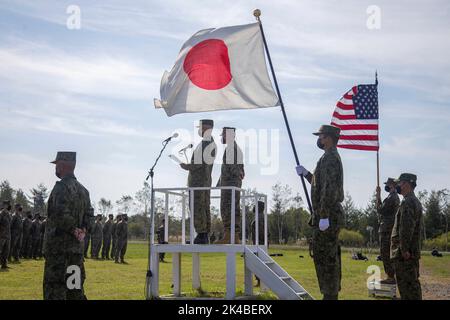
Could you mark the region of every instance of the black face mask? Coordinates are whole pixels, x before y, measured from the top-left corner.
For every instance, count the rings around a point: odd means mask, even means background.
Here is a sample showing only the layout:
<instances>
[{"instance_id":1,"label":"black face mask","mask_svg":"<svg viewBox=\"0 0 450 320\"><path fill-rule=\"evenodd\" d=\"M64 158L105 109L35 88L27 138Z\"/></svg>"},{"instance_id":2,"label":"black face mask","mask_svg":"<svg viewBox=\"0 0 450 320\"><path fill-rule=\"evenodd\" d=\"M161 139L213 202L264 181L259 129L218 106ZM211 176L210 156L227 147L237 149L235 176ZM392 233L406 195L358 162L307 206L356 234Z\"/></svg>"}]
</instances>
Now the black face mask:
<instances>
[{"instance_id":1,"label":"black face mask","mask_svg":"<svg viewBox=\"0 0 450 320\"><path fill-rule=\"evenodd\" d=\"M385 191L389 193L391 190L392 189L388 186L385 186Z\"/></svg>"},{"instance_id":2,"label":"black face mask","mask_svg":"<svg viewBox=\"0 0 450 320\"><path fill-rule=\"evenodd\" d=\"M396 192L399 194L401 194L401 188L398 184L396 187Z\"/></svg>"},{"instance_id":3,"label":"black face mask","mask_svg":"<svg viewBox=\"0 0 450 320\"><path fill-rule=\"evenodd\" d=\"M324 145L320 140L320 138L318 138L317 141L317 147L323 150L325 146Z\"/></svg>"},{"instance_id":4,"label":"black face mask","mask_svg":"<svg viewBox=\"0 0 450 320\"><path fill-rule=\"evenodd\" d=\"M7 210L10 211L12 207L10 205L9 207L8 205Z\"/></svg>"}]
</instances>

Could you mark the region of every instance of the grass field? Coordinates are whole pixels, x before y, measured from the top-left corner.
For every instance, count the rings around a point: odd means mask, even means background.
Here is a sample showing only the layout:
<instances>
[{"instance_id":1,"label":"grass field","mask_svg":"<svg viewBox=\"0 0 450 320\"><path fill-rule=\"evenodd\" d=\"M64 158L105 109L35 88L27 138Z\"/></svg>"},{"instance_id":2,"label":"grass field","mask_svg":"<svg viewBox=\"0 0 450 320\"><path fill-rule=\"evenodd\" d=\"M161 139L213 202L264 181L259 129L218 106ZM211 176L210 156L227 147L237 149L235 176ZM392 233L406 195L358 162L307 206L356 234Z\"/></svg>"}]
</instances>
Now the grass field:
<instances>
[{"instance_id":1,"label":"grass field","mask_svg":"<svg viewBox=\"0 0 450 320\"><path fill-rule=\"evenodd\" d=\"M147 263L147 245L143 243L130 243L126 257L127 264L116 264L111 261L95 260L87 259L85 264L87 276L85 287L87 297L92 300L111 299L144 299L144 288ZM18 264L10 264L11 269L0 273L0 299L42 299L43 260L25 260ZM273 257L279 264L317 299L321 298L316 278L313 262L306 250L290 247L274 247L270 249L270 253L282 253L283 257ZM421 280L425 299L450 299L450 254L438 259L424 253L421 263L423 276ZM366 282L369 275L366 273L368 265L379 265L382 271L382 264L376 261L376 253L368 255L370 261L356 261L351 259L351 253L343 250L342 257L342 290L340 294L340 299L373 299L368 296ZM225 289L225 254L201 254L201 269L202 289L212 296L223 296ZM190 255L182 255L182 291L192 296L198 296L199 293L191 289L191 277L192 263ZM171 256L167 254L166 259L169 263L160 263L160 294L171 294ZM237 289L238 295L243 292L243 258L237 257ZM272 293L266 293L261 297L268 298L277 298Z\"/></svg>"}]
</instances>

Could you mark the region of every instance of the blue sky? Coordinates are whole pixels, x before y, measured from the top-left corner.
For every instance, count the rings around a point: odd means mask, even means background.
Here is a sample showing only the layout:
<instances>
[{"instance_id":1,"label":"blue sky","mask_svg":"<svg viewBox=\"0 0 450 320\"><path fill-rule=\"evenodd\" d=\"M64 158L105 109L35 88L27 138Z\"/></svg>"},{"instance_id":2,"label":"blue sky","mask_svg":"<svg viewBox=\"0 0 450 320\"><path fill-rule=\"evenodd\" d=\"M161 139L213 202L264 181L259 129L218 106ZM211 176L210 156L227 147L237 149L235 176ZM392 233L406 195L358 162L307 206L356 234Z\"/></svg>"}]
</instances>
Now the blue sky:
<instances>
[{"instance_id":1,"label":"blue sky","mask_svg":"<svg viewBox=\"0 0 450 320\"><path fill-rule=\"evenodd\" d=\"M280 162L275 174L263 175L258 164L248 165L244 185L270 194L270 187L279 181L300 192L300 182L294 171L295 163L279 108L178 115L168 118L163 111L154 109L152 99L159 96L159 83L164 70L170 70L184 41L200 29L255 22L251 12L257 7L262 10L262 19L295 141L302 164L312 170L321 154L311 133L324 123L329 123L336 101L355 84L373 83L375 69L379 75L381 162L381 179L410 171L417 174L419 189L439 189L449 187L450 136L450 3L444 0L426 1L180 1L112 1L104 2L82 1L15 1L1 0L0 5L0 135L0 179L7 179L16 188L28 190L42 181L51 188L56 180L53 166L49 164L58 150L74 150L78 152L77 177L90 191L95 203L102 197L116 201L123 194L133 194L141 187L146 174L161 146L161 141L175 132L184 133L169 148L158 167L154 185L160 187L185 186L187 175L167 158L168 154L196 140L194 124L200 118L214 118L217 127L235 126L244 130L278 130L279 154L274 154ZM376 185L375 152L340 150L345 172L345 188L360 207L366 204ZM66 26L68 5L78 5L81 10L81 30L69 30ZM381 29L371 30L366 27L368 5L377 5L381 11ZM212 181L217 181L221 167L215 165ZM218 142L219 130L213 131Z\"/></svg>"}]
</instances>

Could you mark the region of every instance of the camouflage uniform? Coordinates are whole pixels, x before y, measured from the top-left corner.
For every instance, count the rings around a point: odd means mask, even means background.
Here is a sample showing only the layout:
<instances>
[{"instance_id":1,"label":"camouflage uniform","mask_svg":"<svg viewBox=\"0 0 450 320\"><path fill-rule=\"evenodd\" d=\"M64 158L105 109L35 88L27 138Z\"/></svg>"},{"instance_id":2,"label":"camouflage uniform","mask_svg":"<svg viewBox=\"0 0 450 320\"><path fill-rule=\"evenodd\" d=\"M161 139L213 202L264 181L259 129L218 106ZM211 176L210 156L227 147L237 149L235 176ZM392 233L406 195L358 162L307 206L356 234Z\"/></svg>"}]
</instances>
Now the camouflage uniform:
<instances>
[{"instance_id":1,"label":"camouflage uniform","mask_svg":"<svg viewBox=\"0 0 450 320\"><path fill-rule=\"evenodd\" d=\"M216 145L212 137L209 139L203 139L201 143L196 148L191 159L191 163L186 165L189 171L188 180L188 187L211 187L212 182L211 175L213 167L213 163L216 155ZM194 225L196 233L209 233L211 226L210 199L210 190L204 191L194 191Z\"/></svg>"},{"instance_id":2,"label":"camouflage uniform","mask_svg":"<svg viewBox=\"0 0 450 320\"><path fill-rule=\"evenodd\" d=\"M343 170L340 156L336 147L332 147L324 153L317 163L314 173L308 180L311 180L311 197L313 209L313 214L309 223L313 229L313 237L312 248L315 267L321 293L324 295L324 299L337 299L341 286L341 251L338 238L341 226L343 225L343 209L340 203L344 200L343 183ZM331 126L322 126L317 135L321 133L328 134L335 134L339 137L339 129ZM324 231L319 230L319 220L329 218L329 227Z\"/></svg>"},{"instance_id":3,"label":"camouflage uniform","mask_svg":"<svg viewBox=\"0 0 450 320\"><path fill-rule=\"evenodd\" d=\"M118 219L116 219L113 223L111 227L112 243L111 258L113 259L115 258L115 254L117 247L117 235L116 231L117 229Z\"/></svg>"},{"instance_id":4,"label":"camouflage uniform","mask_svg":"<svg viewBox=\"0 0 450 320\"><path fill-rule=\"evenodd\" d=\"M83 229L87 227L91 206L89 192L77 180L74 175L69 174L56 183L50 195L48 202L48 209L46 230L44 240L44 255L45 259L44 280L43 286L44 290L44 300L86 299L83 287L85 279L85 273L83 257L83 242L81 242L75 237L74 232L76 228ZM67 268L73 265L80 267L81 279L81 289L69 289L66 284L67 278Z\"/></svg>"},{"instance_id":5,"label":"camouflage uniform","mask_svg":"<svg viewBox=\"0 0 450 320\"><path fill-rule=\"evenodd\" d=\"M31 232L31 238L32 244L31 257L35 259L38 258L39 254L40 245L41 227L41 223L39 217L40 216L35 217L35 218L32 223Z\"/></svg>"},{"instance_id":6,"label":"camouflage uniform","mask_svg":"<svg viewBox=\"0 0 450 320\"><path fill-rule=\"evenodd\" d=\"M419 270L421 231L423 226L422 206L412 190L410 193L404 196L399 209L396 215L391 238L391 259L393 259L396 279L401 299L406 300L422 300L421 285L419 279L420 274ZM409 252L411 256L407 261L402 256L405 252ZM400 179L404 178L405 174L401 174ZM412 175L414 179L414 184L416 178Z\"/></svg>"},{"instance_id":7,"label":"camouflage uniform","mask_svg":"<svg viewBox=\"0 0 450 320\"><path fill-rule=\"evenodd\" d=\"M224 153L221 169L221 176L217 186L233 186L241 188L242 184L242 177L245 173L244 171L243 156L242 152L236 142L233 142L233 147L227 146ZM231 233L231 222L232 190L221 190L221 195L220 210L225 233ZM240 192L236 190L235 195L235 233L240 233L241 212L240 207Z\"/></svg>"},{"instance_id":8,"label":"camouflage uniform","mask_svg":"<svg viewBox=\"0 0 450 320\"><path fill-rule=\"evenodd\" d=\"M113 222L112 219L108 219L105 223L103 227L103 234L102 253L102 258L105 259L110 259L111 240L112 234L111 234Z\"/></svg>"},{"instance_id":9,"label":"camouflage uniform","mask_svg":"<svg viewBox=\"0 0 450 320\"><path fill-rule=\"evenodd\" d=\"M99 256L100 251L102 243L103 232L102 231L103 227L101 222L97 220L94 224L92 229L91 238L91 242L92 248L91 253L91 257L97 259Z\"/></svg>"},{"instance_id":10,"label":"camouflage uniform","mask_svg":"<svg viewBox=\"0 0 450 320\"><path fill-rule=\"evenodd\" d=\"M30 258L31 256L31 250L32 246L31 233L32 221L30 217L27 216L23 219L22 224L22 230L23 228L22 234L21 255L21 257L26 258Z\"/></svg>"},{"instance_id":11,"label":"camouflage uniform","mask_svg":"<svg viewBox=\"0 0 450 320\"><path fill-rule=\"evenodd\" d=\"M2 268L7 268L7 263L9 255L10 248L11 234L11 216L9 211L6 207L0 211L0 264Z\"/></svg>"},{"instance_id":12,"label":"camouflage uniform","mask_svg":"<svg viewBox=\"0 0 450 320\"><path fill-rule=\"evenodd\" d=\"M265 203L261 201L258 201L258 245L264 245L264 217ZM256 207L255 205L252 212L254 213L255 217L253 221L251 222L250 227L251 237L253 245L257 245L256 240ZM268 233L268 238L270 238L270 236Z\"/></svg>"},{"instance_id":13,"label":"camouflage uniform","mask_svg":"<svg viewBox=\"0 0 450 320\"><path fill-rule=\"evenodd\" d=\"M46 226L47 222L46 217L41 223L40 243L39 252L39 256L42 257L43 255L43 245L45 233Z\"/></svg>"},{"instance_id":14,"label":"camouflage uniform","mask_svg":"<svg viewBox=\"0 0 450 320\"><path fill-rule=\"evenodd\" d=\"M119 262L119 260L124 263L124 256L126 252L127 248L128 234L128 227L126 219L122 219L117 225L116 234L117 232L117 246L115 256L115 262Z\"/></svg>"},{"instance_id":15,"label":"camouflage uniform","mask_svg":"<svg viewBox=\"0 0 450 320\"><path fill-rule=\"evenodd\" d=\"M394 278L395 273L393 264L390 258L390 242L392 230L394 223L395 215L399 207L400 201L398 194L394 191L389 193L388 197L384 199L382 203L379 203L379 209L378 211L380 220L379 235L380 249L380 253L383 263L385 271L389 278Z\"/></svg>"},{"instance_id":16,"label":"camouflage uniform","mask_svg":"<svg viewBox=\"0 0 450 320\"><path fill-rule=\"evenodd\" d=\"M157 231L157 240L158 244L165 244L165 225L163 221L159 227ZM164 252L160 252L162 253L159 253L159 258L160 262L163 262L165 257L165 253Z\"/></svg>"},{"instance_id":17,"label":"camouflage uniform","mask_svg":"<svg viewBox=\"0 0 450 320\"><path fill-rule=\"evenodd\" d=\"M15 211L11 219L11 244L10 257L12 257L17 261L19 260L20 254L21 238L23 229L22 220L21 214L17 211Z\"/></svg>"},{"instance_id":18,"label":"camouflage uniform","mask_svg":"<svg viewBox=\"0 0 450 320\"><path fill-rule=\"evenodd\" d=\"M84 257L87 258L88 256L88 252L89 244L91 241L91 258L92 256L92 243L91 238L92 228L93 222L89 220L88 223L86 230L86 234L84 240Z\"/></svg>"}]
</instances>

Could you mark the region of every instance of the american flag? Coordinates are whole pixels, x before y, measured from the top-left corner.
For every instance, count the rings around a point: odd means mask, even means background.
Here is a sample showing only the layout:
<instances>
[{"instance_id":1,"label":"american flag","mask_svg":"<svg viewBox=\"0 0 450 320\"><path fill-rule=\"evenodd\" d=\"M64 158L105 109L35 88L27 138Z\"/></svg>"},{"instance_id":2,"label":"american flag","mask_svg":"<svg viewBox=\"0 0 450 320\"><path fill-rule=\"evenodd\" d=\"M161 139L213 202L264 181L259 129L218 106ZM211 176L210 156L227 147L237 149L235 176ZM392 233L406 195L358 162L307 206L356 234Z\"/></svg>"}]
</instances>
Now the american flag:
<instances>
[{"instance_id":1,"label":"american flag","mask_svg":"<svg viewBox=\"0 0 450 320\"><path fill-rule=\"evenodd\" d=\"M378 96L376 83L368 85L361 85L355 86L349 91L338 101L334 112L332 118L331 124L341 129L340 138L338 143L338 147L343 148L360 150L375 151L379 151L378 121L379 117L378 112Z\"/></svg>"}]
</instances>

